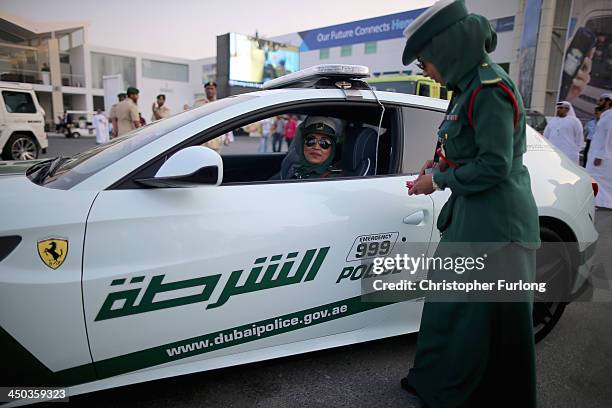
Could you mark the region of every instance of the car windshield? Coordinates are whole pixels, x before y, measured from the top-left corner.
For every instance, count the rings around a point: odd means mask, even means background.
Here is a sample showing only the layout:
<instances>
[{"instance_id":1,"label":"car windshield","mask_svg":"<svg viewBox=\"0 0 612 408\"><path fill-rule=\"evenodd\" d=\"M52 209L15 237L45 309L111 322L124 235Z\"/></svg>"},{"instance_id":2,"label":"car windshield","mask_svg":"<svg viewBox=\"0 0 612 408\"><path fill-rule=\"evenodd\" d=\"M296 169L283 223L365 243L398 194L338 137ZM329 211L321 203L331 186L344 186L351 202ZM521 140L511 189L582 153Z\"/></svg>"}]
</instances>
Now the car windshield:
<instances>
[{"instance_id":1,"label":"car windshield","mask_svg":"<svg viewBox=\"0 0 612 408\"><path fill-rule=\"evenodd\" d=\"M179 113L173 116L153 123L144 127L140 128L104 144L96 146L67 160L49 177L41 181L44 186L59 189L68 189L72 187L115 162L121 159L170 132L196 120L227 107L255 97L251 95L242 95L227 98Z\"/></svg>"}]
</instances>

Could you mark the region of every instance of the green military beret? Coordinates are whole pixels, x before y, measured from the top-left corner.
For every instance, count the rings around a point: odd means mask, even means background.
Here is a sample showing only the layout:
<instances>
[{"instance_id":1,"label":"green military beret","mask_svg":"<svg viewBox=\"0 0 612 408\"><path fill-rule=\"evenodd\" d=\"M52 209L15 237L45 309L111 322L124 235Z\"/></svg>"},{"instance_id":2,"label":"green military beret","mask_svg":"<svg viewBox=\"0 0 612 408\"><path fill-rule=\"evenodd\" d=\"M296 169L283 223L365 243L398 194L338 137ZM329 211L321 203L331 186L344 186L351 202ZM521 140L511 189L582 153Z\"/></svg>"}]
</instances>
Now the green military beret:
<instances>
[{"instance_id":1,"label":"green military beret","mask_svg":"<svg viewBox=\"0 0 612 408\"><path fill-rule=\"evenodd\" d=\"M139 90L137 88L133 87L128 87L126 92L128 96L129 95L134 94L139 94Z\"/></svg>"},{"instance_id":2,"label":"green military beret","mask_svg":"<svg viewBox=\"0 0 612 408\"><path fill-rule=\"evenodd\" d=\"M452 25L468 16L468 12L465 5L464 0L440 0L434 4L419 16L410 24L404 29L404 34L407 38L406 44L403 52L402 61L404 65L408 65L417 58L417 54L423 49L432 38Z\"/></svg>"}]
</instances>

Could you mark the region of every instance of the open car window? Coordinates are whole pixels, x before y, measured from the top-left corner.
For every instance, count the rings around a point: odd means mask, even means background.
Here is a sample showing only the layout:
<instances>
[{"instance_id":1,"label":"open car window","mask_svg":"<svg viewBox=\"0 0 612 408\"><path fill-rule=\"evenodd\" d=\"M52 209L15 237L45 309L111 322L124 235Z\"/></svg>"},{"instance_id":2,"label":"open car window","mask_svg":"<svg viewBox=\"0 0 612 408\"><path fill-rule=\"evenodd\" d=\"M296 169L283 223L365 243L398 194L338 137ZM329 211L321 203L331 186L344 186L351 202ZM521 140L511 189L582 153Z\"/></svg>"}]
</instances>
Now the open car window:
<instances>
[{"instance_id":1,"label":"open car window","mask_svg":"<svg viewBox=\"0 0 612 408\"><path fill-rule=\"evenodd\" d=\"M196 120L232 105L256 97L249 95L241 95L237 97L227 98L212 104L208 104L182 112L161 121L157 121L114 139L107 143L93 147L67 160L54 172L53 176L43 180L43 186L59 189L68 189L74 186L113 163L121 159L170 132Z\"/></svg>"},{"instance_id":2,"label":"open car window","mask_svg":"<svg viewBox=\"0 0 612 408\"><path fill-rule=\"evenodd\" d=\"M276 183L300 181L291 177L285 170L300 164L291 152L291 139L295 140L303 122L313 116L323 116L336 122L339 135L332 163L334 179L376 176L398 174L400 167L402 128L401 108L386 107L379 136L379 125L382 109L376 102L314 102L290 109L279 107L272 107L266 112L258 112L249 117L248 115L235 122L229 122L211 134L206 132L194 136L189 143L177 147L172 151L166 152L157 159L112 187L118 189L143 188L133 181L138 178L149 178L154 176L165 160L177 151L185 147L201 145L211 147L210 141L216 139L217 143L231 133L235 141L234 145L240 144L240 148L222 146L219 150L223 161L223 178L222 185L229 185L251 183ZM274 134L280 132L276 122L282 117L284 121L295 120L296 134L288 138L286 132L287 124L279 127L284 131L280 136L281 150L273 148ZM270 127L264 148L264 126Z\"/></svg>"}]
</instances>

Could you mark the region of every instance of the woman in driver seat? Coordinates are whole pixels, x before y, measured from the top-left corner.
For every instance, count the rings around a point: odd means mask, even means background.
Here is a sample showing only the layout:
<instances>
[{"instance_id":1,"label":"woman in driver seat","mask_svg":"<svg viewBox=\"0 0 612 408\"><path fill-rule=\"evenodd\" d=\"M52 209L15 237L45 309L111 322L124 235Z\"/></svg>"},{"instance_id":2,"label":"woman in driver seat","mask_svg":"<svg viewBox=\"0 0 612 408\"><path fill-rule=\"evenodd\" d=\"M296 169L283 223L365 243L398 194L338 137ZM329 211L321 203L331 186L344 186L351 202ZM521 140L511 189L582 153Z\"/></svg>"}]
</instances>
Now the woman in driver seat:
<instances>
[{"instance_id":1,"label":"woman in driver seat","mask_svg":"<svg viewBox=\"0 0 612 408\"><path fill-rule=\"evenodd\" d=\"M296 135L294 143L299 162L293 165L290 169L288 173L290 179L300 179L319 178L336 177L341 175L341 170L332 168L331 165L335 155L338 139L337 126L334 120L328 117L317 116L310 117L302 124L300 132Z\"/></svg>"}]
</instances>

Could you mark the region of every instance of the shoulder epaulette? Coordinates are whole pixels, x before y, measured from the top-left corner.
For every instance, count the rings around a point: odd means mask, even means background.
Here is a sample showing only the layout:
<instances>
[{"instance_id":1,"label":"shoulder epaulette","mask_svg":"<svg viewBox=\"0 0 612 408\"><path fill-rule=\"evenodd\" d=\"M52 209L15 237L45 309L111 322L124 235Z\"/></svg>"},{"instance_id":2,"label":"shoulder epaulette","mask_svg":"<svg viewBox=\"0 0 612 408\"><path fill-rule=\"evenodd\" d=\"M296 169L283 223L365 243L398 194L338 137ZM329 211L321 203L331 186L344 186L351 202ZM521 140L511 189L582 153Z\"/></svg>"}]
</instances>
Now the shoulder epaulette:
<instances>
[{"instance_id":1,"label":"shoulder epaulette","mask_svg":"<svg viewBox=\"0 0 612 408\"><path fill-rule=\"evenodd\" d=\"M479 80L482 85L494 85L502 81L502 79L488 63L484 61L478 68L478 72Z\"/></svg>"}]
</instances>

